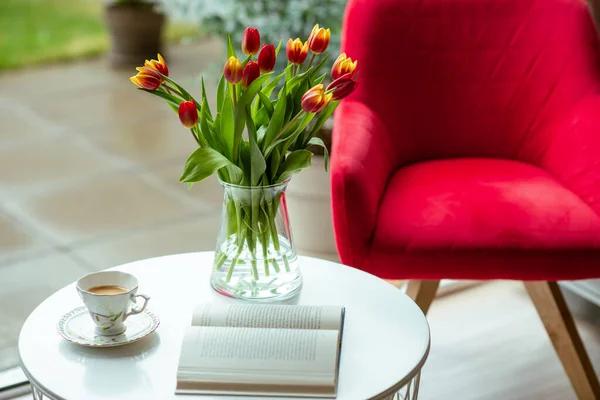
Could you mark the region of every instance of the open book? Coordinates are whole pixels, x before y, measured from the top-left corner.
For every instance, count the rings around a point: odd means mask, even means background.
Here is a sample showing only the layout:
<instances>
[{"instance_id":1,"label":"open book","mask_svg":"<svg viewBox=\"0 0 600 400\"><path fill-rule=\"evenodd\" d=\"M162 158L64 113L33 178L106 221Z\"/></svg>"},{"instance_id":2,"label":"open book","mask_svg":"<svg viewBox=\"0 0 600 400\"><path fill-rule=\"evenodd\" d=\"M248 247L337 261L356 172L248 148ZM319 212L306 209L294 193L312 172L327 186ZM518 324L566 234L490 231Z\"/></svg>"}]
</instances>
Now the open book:
<instances>
[{"instance_id":1,"label":"open book","mask_svg":"<svg viewBox=\"0 0 600 400\"><path fill-rule=\"evenodd\" d=\"M324 306L221 304L206 304L195 309L191 327L186 329L178 368L176 394L229 394L263 396L336 397L339 360L344 314L344 307Z\"/></svg>"}]
</instances>

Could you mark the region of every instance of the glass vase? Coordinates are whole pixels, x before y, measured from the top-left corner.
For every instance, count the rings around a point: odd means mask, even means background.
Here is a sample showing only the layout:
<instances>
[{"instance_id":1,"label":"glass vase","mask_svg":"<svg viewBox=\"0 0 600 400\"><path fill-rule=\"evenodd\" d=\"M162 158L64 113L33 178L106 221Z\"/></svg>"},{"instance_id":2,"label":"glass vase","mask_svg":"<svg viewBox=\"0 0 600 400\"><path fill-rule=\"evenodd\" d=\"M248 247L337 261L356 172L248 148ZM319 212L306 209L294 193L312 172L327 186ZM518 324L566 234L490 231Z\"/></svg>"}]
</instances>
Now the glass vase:
<instances>
[{"instance_id":1,"label":"glass vase","mask_svg":"<svg viewBox=\"0 0 600 400\"><path fill-rule=\"evenodd\" d=\"M285 198L285 192L288 182L268 186L250 187L233 185L220 181L224 191L224 198L211 281L212 286L217 292L230 297L251 300L283 299L294 296L301 288L302 280L289 222Z\"/></svg>"}]
</instances>

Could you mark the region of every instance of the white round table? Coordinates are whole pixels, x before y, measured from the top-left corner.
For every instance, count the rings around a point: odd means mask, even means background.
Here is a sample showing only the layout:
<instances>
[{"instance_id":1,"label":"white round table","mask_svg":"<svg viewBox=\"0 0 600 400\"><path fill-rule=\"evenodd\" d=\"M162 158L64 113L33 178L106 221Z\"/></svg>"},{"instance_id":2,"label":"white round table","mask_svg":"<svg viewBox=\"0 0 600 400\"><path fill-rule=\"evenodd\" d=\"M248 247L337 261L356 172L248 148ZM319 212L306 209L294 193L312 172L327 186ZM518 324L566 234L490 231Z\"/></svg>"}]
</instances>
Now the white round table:
<instances>
[{"instance_id":1,"label":"white round table","mask_svg":"<svg viewBox=\"0 0 600 400\"><path fill-rule=\"evenodd\" d=\"M202 399L207 400L241 399L239 397L175 396L176 372L184 330L191 322L192 309L199 303L235 301L217 294L209 285L213 252L202 252L162 257L139 261L114 268L137 275L140 283L140 292L150 295L149 309L159 316L162 322L155 332L141 341L120 347L108 348L86 348L66 341L56 332L56 323L63 314L82 304L72 284L58 291L37 307L24 324L19 339L21 366L31 382L35 399L96 400ZM300 294L286 303L346 306L346 311L337 400L390 399L399 391L400 398L417 399L420 373L428 355L430 344L429 328L425 317L414 302L394 286L360 270L318 259L301 257L300 262L304 283Z\"/></svg>"}]
</instances>

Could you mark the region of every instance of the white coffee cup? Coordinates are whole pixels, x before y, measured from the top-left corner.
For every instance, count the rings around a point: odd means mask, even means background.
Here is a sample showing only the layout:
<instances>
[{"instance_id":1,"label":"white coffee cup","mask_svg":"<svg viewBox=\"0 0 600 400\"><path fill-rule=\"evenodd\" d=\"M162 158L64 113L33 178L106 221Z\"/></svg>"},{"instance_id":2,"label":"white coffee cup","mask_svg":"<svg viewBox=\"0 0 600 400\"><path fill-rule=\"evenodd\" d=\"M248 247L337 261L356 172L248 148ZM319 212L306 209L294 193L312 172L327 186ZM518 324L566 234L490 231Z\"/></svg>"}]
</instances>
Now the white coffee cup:
<instances>
[{"instance_id":1,"label":"white coffee cup","mask_svg":"<svg viewBox=\"0 0 600 400\"><path fill-rule=\"evenodd\" d=\"M96 326L95 330L98 335L107 336L122 334L126 329L125 321L129 316L141 313L145 310L150 297L142 294L137 294L138 286L138 281L136 277L128 273L117 271L105 271L101 272L89 274L79 279L76 284L77 290L80 296L88 310L93 321ZM120 286L128 291L116 294L99 294L90 292L89 290L101 286ZM145 301L141 307L135 308L137 297L142 297Z\"/></svg>"}]
</instances>

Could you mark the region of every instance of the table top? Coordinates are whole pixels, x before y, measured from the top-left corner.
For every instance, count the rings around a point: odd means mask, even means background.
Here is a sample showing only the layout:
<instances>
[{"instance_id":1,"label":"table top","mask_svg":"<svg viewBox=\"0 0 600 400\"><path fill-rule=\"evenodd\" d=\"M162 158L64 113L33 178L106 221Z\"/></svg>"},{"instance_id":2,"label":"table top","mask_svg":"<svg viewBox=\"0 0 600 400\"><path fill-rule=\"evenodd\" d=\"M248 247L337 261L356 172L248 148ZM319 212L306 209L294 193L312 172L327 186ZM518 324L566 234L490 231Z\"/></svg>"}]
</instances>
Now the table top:
<instances>
[{"instance_id":1,"label":"table top","mask_svg":"<svg viewBox=\"0 0 600 400\"><path fill-rule=\"evenodd\" d=\"M82 304L72 284L58 291L37 307L24 324L19 339L19 352L23 369L34 385L50 398L71 400L166 399L184 398L175 394L176 372L184 330L191 322L192 311L197 304L211 302L234 302L214 292L209 283L213 256L212 251L168 256L139 261L113 268L134 274L140 280L139 291L151 296L148 308L160 317L161 323L157 331L141 341L120 347L110 348L86 348L66 341L57 334L56 324L63 314ZM359 270L327 261L300 256L300 265L304 283L300 294L285 303L311 305L340 305L346 307L345 322L337 398L341 400L381 398L398 390L418 372L425 362L429 351L430 337L426 319L416 304L401 291L386 282ZM186 395L185 400L240 399L240 397L192 396Z\"/></svg>"}]
</instances>

